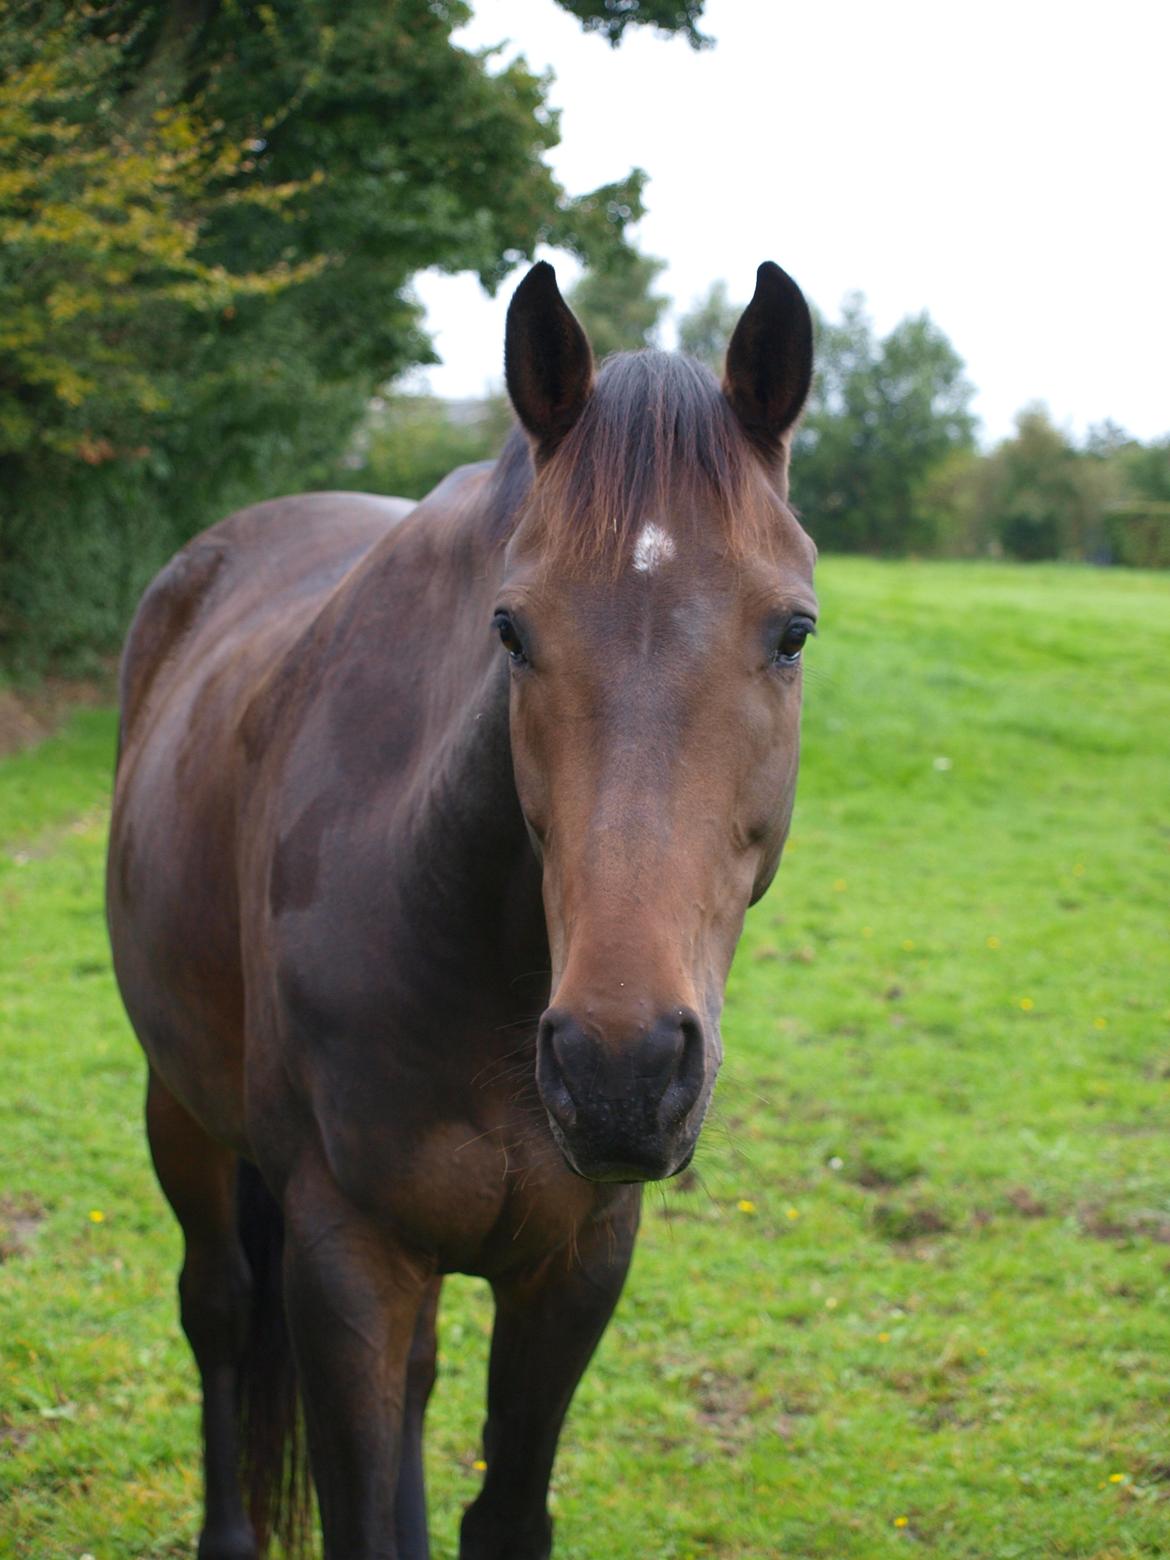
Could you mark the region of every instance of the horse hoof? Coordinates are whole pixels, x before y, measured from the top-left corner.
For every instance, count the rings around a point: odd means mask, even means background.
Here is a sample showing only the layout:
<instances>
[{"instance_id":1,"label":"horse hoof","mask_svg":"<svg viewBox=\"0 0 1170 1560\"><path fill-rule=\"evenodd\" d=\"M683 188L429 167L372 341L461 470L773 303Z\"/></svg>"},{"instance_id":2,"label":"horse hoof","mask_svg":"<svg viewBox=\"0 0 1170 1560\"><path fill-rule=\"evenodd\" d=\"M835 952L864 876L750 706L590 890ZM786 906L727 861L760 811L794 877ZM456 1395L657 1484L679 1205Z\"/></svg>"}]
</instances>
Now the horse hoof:
<instances>
[{"instance_id":1,"label":"horse hoof","mask_svg":"<svg viewBox=\"0 0 1170 1560\"><path fill-rule=\"evenodd\" d=\"M205 1529L200 1538L197 1550L197 1560L257 1560L257 1549L251 1529L245 1525L211 1531Z\"/></svg>"},{"instance_id":2,"label":"horse hoof","mask_svg":"<svg viewBox=\"0 0 1170 1560\"><path fill-rule=\"evenodd\" d=\"M534 1523L519 1524L505 1521L482 1520L473 1505L465 1513L461 1529L459 1560L548 1560L552 1552L552 1522L547 1516Z\"/></svg>"}]
</instances>

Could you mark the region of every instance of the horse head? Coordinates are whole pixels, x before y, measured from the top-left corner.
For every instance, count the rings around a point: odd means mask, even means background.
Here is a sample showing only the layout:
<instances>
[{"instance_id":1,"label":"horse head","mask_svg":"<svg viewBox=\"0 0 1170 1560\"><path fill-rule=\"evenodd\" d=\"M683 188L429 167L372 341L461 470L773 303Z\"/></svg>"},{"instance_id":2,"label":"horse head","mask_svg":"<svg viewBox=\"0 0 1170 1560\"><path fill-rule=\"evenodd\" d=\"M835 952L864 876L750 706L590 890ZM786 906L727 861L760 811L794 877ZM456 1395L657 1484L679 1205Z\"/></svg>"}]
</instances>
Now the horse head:
<instances>
[{"instance_id":1,"label":"horse head","mask_svg":"<svg viewBox=\"0 0 1170 1560\"><path fill-rule=\"evenodd\" d=\"M531 448L535 476L510 537L493 622L509 662L511 746L517 795L541 865L552 974L550 1002L538 1029L536 1082L555 1138L572 1170L591 1180L639 1181L672 1176L690 1162L723 1054L719 1026L725 982L747 907L763 893L776 871L790 820L797 772L803 645L815 628L814 547L787 504L788 440L809 388L812 360L810 312L797 285L774 264L759 267L756 290L730 341L723 384L690 359L654 352L616 355L595 371L588 339L558 291L552 267L540 263L523 280L509 308L506 339L507 388Z\"/></svg>"}]
</instances>

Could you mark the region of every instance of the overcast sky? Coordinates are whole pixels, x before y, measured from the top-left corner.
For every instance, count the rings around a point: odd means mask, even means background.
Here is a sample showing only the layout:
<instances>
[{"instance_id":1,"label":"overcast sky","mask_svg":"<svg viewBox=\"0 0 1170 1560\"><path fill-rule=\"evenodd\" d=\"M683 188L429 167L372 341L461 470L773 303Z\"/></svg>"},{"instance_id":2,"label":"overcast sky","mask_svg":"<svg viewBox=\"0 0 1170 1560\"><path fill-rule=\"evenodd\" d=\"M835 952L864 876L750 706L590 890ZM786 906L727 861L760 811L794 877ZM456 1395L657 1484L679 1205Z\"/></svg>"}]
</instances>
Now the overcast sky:
<instances>
[{"instance_id":1,"label":"overcast sky","mask_svg":"<svg viewBox=\"0 0 1170 1560\"><path fill-rule=\"evenodd\" d=\"M1144 439L1170 431L1170 18L1168 0L1021 0L975 4L941 0L709 0L702 25L717 45L697 54L683 41L632 30L618 51L582 29L551 0L474 0L475 19L457 38L468 48L501 43L555 77L550 100L561 112L561 141L550 161L564 187L579 194L641 165L651 175L638 247L669 262L659 286L684 309L718 277L746 302L759 260L773 258L831 315L849 289L861 289L882 332L906 314L926 309L966 360L986 442L1006 435L1020 407L1039 398L1076 434L1108 416ZM471 277L425 276L418 283L444 364L427 376L438 394L473 395L500 381L503 316L511 283L492 301ZM564 286L575 275L572 261L549 252Z\"/></svg>"}]
</instances>

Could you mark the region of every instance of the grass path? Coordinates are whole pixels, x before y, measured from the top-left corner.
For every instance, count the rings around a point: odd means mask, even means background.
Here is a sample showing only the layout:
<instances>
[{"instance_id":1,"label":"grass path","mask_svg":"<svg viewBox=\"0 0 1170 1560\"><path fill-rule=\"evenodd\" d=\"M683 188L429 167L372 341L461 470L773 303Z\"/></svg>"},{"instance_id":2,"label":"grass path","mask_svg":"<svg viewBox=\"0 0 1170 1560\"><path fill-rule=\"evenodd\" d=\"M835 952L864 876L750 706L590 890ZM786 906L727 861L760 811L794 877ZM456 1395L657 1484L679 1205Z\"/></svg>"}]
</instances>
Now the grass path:
<instances>
[{"instance_id":1,"label":"grass path","mask_svg":"<svg viewBox=\"0 0 1170 1560\"><path fill-rule=\"evenodd\" d=\"M557 1472L558 1560L680 1560L719 1557L1131 1560L1170 1552L1170 576L1054 569L830 560L820 570L824 628L809 656L804 764L794 837L777 885L751 917L729 992L724 1073L694 1182L652 1192L630 1287L572 1414ZM113 717L85 711L54 741L0 766L0 1557L124 1559L192 1554L198 1499L195 1378L173 1312L178 1238L149 1172L140 1126L141 1065L109 975L99 893ZM479 1285L449 1282L429 1449L436 1557L453 1557L458 1510L474 1491L487 1313Z\"/></svg>"}]
</instances>

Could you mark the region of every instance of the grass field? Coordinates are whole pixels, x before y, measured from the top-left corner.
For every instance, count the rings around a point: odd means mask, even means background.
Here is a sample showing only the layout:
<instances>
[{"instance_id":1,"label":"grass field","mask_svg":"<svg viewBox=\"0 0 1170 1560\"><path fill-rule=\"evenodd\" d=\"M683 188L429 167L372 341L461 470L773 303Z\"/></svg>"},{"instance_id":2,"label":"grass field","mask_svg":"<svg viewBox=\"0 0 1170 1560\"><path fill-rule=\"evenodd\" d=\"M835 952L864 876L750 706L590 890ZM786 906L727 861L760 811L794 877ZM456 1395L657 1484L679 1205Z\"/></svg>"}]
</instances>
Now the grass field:
<instances>
[{"instance_id":1,"label":"grass field","mask_svg":"<svg viewBox=\"0 0 1170 1560\"><path fill-rule=\"evenodd\" d=\"M809 654L804 763L794 835L777 884L749 921L728 997L725 1069L693 1183L651 1191L630 1286L571 1415L555 1480L559 1560L685 1560L685 1556L983 1560L1042 1555L1107 1560L1170 1554L1170 576L1080 570L826 561L821 568L822 634ZM109 974L99 892L113 717L87 711L59 739L0 765L0 1556L114 1559L192 1555L198 1497L196 1382L172 1303L178 1238L150 1174L138 1118L142 1067ZM478 1284L449 1281L428 1455L436 1557L453 1557L459 1509L476 1488L487 1310Z\"/></svg>"}]
</instances>

